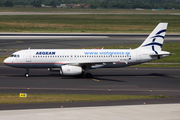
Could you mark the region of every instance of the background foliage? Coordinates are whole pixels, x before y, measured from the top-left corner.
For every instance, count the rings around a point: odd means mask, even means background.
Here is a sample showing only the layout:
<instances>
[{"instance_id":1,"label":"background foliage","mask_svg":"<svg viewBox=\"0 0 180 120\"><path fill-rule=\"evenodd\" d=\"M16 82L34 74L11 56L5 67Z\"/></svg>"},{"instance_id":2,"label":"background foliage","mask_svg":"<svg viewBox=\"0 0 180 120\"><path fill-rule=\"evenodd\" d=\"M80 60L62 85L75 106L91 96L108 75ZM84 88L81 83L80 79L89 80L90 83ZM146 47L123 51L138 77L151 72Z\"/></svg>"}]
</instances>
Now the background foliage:
<instances>
[{"instance_id":1,"label":"background foliage","mask_svg":"<svg viewBox=\"0 0 180 120\"><path fill-rule=\"evenodd\" d=\"M13 3L13 5L21 5L25 6L29 5L34 6L41 7L40 4L44 4L48 6L53 6L63 4L80 4L78 3L85 4L89 4L92 9L102 8L106 9L110 8L119 9L129 9L136 8L153 9L161 8L168 9L172 9L172 8L176 9L180 9L180 0L0 0L0 6L7 6L4 4L8 1Z\"/></svg>"}]
</instances>

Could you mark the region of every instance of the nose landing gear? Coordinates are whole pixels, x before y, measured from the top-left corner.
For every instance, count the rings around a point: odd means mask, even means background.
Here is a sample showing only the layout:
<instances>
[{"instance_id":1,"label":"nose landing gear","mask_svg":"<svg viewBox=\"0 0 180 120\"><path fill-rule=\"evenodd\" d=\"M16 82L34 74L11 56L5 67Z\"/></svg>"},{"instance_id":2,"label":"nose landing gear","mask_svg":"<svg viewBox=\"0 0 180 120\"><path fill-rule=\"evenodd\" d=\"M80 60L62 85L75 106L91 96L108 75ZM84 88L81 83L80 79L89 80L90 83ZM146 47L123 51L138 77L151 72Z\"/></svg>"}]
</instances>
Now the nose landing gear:
<instances>
[{"instance_id":1,"label":"nose landing gear","mask_svg":"<svg viewBox=\"0 0 180 120\"><path fill-rule=\"evenodd\" d=\"M27 67L26 70L25 77L29 77L29 69Z\"/></svg>"}]
</instances>

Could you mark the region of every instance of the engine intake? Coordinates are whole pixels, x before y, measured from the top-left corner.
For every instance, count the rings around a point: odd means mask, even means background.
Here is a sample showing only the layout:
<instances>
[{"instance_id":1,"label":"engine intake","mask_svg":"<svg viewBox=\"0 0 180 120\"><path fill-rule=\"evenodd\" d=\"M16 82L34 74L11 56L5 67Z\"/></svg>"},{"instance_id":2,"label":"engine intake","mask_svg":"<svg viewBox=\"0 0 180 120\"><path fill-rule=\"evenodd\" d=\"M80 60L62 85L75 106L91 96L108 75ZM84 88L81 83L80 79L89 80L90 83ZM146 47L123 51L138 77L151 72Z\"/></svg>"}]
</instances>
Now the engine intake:
<instances>
[{"instance_id":1,"label":"engine intake","mask_svg":"<svg viewBox=\"0 0 180 120\"><path fill-rule=\"evenodd\" d=\"M81 67L77 66L63 65L65 66L61 66L60 73L60 74L65 75L80 75L82 72L83 71Z\"/></svg>"}]
</instances>

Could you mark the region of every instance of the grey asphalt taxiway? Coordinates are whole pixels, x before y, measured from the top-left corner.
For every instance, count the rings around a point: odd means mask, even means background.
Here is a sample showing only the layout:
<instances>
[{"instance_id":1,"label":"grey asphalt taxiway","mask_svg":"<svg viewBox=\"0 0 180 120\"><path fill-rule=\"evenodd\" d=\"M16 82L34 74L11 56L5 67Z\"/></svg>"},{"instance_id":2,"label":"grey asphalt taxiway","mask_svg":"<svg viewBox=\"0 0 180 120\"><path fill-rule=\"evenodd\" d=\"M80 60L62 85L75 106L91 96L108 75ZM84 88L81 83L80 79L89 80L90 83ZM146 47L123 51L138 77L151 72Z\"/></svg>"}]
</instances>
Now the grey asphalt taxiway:
<instances>
[{"instance_id":1,"label":"grey asphalt taxiway","mask_svg":"<svg viewBox=\"0 0 180 120\"><path fill-rule=\"evenodd\" d=\"M102 69L97 69L89 71L93 74L93 79L81 78L74 76L62 76L57 72L51 72L46 69L30 69L30 75L28 78L24 77L25 69L11 68L0 63L0 93L18 93L22 92L31 93L50 93L73 94L103 94L140 95L161 95L172 96L169 98L160 99L138 100L131 100L91 102L82 102L60 103L50 103L46 104L44 103L32 104L0 105L0 110L17 109L23 109L46 108L59 108L60 106L69 107L100 106L123 105L133 105L142 104L145 102L148 104L179 103L180 99L180 68L142 68L128 67L124 68ZM5 55L9 55L18 50L23 49L27 49L28 47L35 48L45 49L52 48L50 49L75 48L88 47L107 46L125 44L141 44L147 36L145 35L134 36L128 35L99 35L99 37L90 38L83 38L82 36L78 38L59 38L49 39L51 38L41 39L18 39L0 38L0 56ZM179 42L179 35L167 35L164 42ZM105 39L104 36L108 36Z\"/></svg>"},{"instance_id":2,"label":"grey asphalt taxiway","mask_svg":"<svg viewBox=\"0 0 180 120\"><path fill-rule=\"evenodd\" d=\"M51 72L46 69L30 69L30 75L28 78L24 77L25 70L16 68L10 68L0 63L0 93L19 93L23 92L28 93L49 93L72 94L94 94L123 95L159 95L172 96L169 98L158 99L140 100L109 101L93 102L81 102L59 103L52 103L44 104L46 103L30 104L25 104L21 105L17 104L13 105L0 105L0 110L15 109L23 109L46 108L57 108L61 106L68 107L102 106L123 105L133 105L142 104L145 102L148 104L179 103L180 99L180 68L142 68L128 67L124 68L104 69L98 69L89 71L93 74L93 78L89 79L85 78L81 78L74 76L62 76L57 72Z\"/></svg>"}]
</instances>

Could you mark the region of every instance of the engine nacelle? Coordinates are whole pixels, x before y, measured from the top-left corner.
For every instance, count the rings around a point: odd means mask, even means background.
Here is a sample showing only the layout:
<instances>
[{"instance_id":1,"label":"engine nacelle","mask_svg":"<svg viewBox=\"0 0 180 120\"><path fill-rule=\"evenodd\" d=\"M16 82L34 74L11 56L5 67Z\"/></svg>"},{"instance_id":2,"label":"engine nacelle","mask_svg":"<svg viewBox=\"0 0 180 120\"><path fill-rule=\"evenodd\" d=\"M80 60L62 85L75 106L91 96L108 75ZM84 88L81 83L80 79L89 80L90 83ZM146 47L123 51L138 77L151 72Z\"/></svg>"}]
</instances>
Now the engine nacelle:
<instances>
[{"instance_id":1,"label":"engine nacelle","mask_svg":"<svg viewBox=\"0 0 180 120\"><path fill-rule=\"evenodd\" d=\"M63 65L65 66L61 66L60 73L60 74L65 75L80 75L82 72L83 71L81 67L77 66Z\"/></svg>"}]
</instances>

